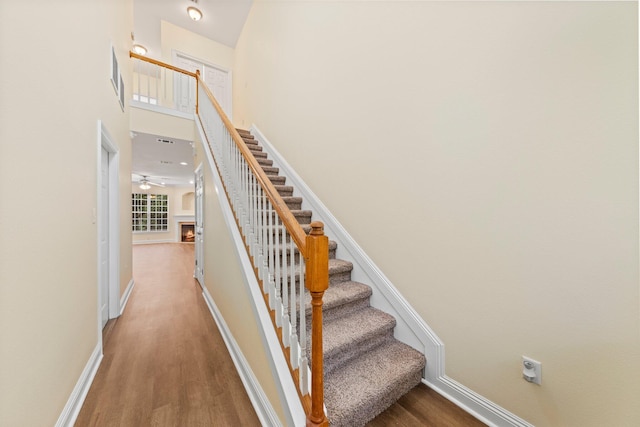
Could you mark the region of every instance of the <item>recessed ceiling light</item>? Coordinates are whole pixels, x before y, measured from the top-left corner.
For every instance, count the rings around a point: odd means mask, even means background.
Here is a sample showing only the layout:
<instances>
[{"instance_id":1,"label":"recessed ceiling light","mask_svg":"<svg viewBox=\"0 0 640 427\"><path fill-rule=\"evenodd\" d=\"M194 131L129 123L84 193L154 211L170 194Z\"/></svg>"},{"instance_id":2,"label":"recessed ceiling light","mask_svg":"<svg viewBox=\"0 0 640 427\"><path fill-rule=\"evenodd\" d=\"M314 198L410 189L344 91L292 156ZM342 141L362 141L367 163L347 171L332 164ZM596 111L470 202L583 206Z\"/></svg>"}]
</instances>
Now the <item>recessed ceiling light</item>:
<instances>
[{"instance_id":1,"label":"recessed ceiling light","mask_svg":"<svg viewBox=\"0 0 640 427\"><path fill-rule=\"evenodd\" d=\"M180 166L181 165L185 166L189 164L186 162L180 162Z\"/></svg>"},{"instance_id":2,"label":"recessed ceiling light","mask_svg":"<svg viewBox=\"0 0 640 427\"><path fill-rule=\"evenodd\" d=\"M203 14L198 8L191 6L187 8L187 10L188 14L191 19L195 21L199 21L202 18Z\"/></svg>"},{"instance_id":3,"label":"recessed ceiling light","mask_svg":"<svg viewBox=\"0 0 640 427\"><path fill-rule=\"evenodd\" d=\"M192 180L189 181L190 184L194 184L194 181Z\"/></svg>"},{"instance_id":4,"label":"recessed ceiling light","mask_svg":"<svg viewBox=\"0 0 640 427\"><path fill-rule=\"evenodd\" d=\"M139 44L134 44L132 48L135 53L142 56L146 55L147 51L146 47L143 46Z\"/></svg>"}]
</instances>

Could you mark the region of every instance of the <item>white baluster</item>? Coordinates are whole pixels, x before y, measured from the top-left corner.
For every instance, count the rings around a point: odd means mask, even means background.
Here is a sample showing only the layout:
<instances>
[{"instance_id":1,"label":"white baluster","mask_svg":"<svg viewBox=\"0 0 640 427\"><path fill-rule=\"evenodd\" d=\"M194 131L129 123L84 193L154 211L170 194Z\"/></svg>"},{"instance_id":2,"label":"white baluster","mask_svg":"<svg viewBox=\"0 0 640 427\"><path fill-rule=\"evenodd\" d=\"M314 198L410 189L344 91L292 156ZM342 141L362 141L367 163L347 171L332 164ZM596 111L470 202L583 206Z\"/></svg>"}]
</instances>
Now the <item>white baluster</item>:
<instances>
[{"instance_id":1,"label":"white baluster","mask_svg":"<svg viewBox=\"0 0 640 427\"><path fill-rule=\"evenodd\" d=\"M276 213L274 216L275 228L275 252L274 256L275 264L275 279L276 287L275 291L276 303L276 315L275 313L276 321L276 325L281 328L282 324L282 282L280 254L280 222L279 218Z\"/></svg>"},{"instance_id":2,"label":"white baluster","mask_svg":"<svg viewBox=\"0 0 640 427\"><path fill-rule=\"evenodd\" d=\"M292 276L290 293L291 321L291 329L290 333L291 337L290 363L295 370L298 366L298 352L299 348L296 325L296 320L298 313L296 310L296 297L295 274L295 250L296 246L293 238L290 239L291 269L291 278Z\"/></svg>"},{"instance_id":3,"label":"white baluster","mask_svg":"<svg viewBox=\"0 0 640 427\"><path fill-rule=\"evenodd\" d=\"M273 209L270 201L267 215L269 226L269 258L268 262L269 264L269 306L272 310L276 308L275 299L275 262L274 258L275 246L274 238L275 230L274 224Z\"/></svg>"},{"instance_id":4,"label":"white baluster","mask_svg":"<svg viewBox=\"0 0 640 427\"><path fill-rule=\"evenodd\" d=\"M293 281L289 281L287 276L289 271L287 260L287 248L286 239L288 235L288 232L283 224L282 231L282 243L281 248L282 260L281 258L283 272L282 277L282 289L283 311L283 329L282 333L284 346L289 348L290 342L289 313L288 307L289 303L288 295L288 284L293 285Z\"/></svg>"},{"instance_id":5,"label":"white baluster","mask_svg":"<svg viewBox=\"0 0 640 427\"><path fill-rule=\"evenodd\" d=\"M305 264L301 253L300 270L300 296L299 300L300 308L299 310L300 314L300 355L299 374L300 382L299 387L303 395L308 394L309 386L308 375L307 342L306 315L306 307L305 300L306 298L304 290Z\"/></svg>"}]
</instances>

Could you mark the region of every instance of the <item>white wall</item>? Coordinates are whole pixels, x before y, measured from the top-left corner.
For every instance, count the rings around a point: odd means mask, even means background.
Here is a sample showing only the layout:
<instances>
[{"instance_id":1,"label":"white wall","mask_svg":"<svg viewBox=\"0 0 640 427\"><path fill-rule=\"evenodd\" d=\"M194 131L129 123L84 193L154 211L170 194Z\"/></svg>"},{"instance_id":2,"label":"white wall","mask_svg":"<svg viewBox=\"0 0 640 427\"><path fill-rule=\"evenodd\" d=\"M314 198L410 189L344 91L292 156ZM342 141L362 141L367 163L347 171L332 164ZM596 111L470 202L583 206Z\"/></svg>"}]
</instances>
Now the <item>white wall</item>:
<instances>
[{"instance_id":1,"label":"white wall","mask_svg":"<svg viewBox=\"0 0 640 427\"><path fill-rule=\"evenodd\" d=\"M128 54L133 13L131 1L92 0L81 2L0 2L0 9L0 162L0 354L0 426L50 426L55 424L93 351L99 345L97 295L97 230L94 217L97 208L98 120L102 120L120 151L120 205L125 208L130 199L130 174L131 154L128 130L128 109L122 111L110 81L110 44L114 46L122 71L126 89L130 88ZM131 278L131 247L130 216L124 215L120 218L122 230L120 237L120 284L123 289Z\"/></svg>"},{"instance_id":2,"label":"white wall","mask_svg":"<svg viewBox=\"0 0 640 427\"><path fill-rule=\"evenodd\" d=\"M640 342L640 301L638 279L638 15L636 2L255 2L236 48L234 71L234 118L239 127L256 123L446 344L446 374L537 426L630 426L640 424ZM543 363L543 386L529 384L521 378L521 355L531 356Z\"/></svg>"}]
</instances>

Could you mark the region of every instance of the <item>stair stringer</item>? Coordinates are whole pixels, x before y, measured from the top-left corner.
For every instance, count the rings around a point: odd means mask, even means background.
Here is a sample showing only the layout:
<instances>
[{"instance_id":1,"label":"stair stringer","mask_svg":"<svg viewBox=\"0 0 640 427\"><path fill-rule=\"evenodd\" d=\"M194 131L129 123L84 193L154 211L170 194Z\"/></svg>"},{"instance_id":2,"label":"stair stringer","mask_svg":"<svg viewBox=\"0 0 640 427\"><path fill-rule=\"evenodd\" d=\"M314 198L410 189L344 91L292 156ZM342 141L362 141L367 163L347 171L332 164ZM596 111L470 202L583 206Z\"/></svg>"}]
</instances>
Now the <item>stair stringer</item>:
<instances>
[{"instance_id":1,"label":"stair stringer","mask_svg":"<svg viewBox=\"0 0 640 427\"><path fill-rule=\"evenodd\" d=\"M262 339L262 344L268 355L270 367L276 383L282 407L285 412L287 426L306 426L306 416L298 395L279 341L275 331L249 256L245 248L242 236L237 226L233 212L228 200L224 195L225 191L201 124L196 115L196 126L210 170L213 171L213 180L223 217L234 244L240 267L243 272L244 283L253 301L251 305L258 322L259 331ZM226 325L206 287L201 284L203 295L214 319L219 328L234 363L252 403L263 425L274 427L281 426L270 403L247 362L240 348L236 343L231 332Z\"/></svg>"},{"instance_id":2,"label":"stair stringer","mask_svg":"<svg viewBox=\"0 0 640 427\"><path fill-rule=\"evenodd\" d=\"M427 362L423 378L424 383L480 420L491 426L504 426L533 427L531 424L449 377L445 374L445 349L444 344L435 333L344 228L262 133L254 123L249 130L273 161L273 166L280 169L279 175L286 177L288 185L292 185L295 190L294 196L303 197L302 209L313 211L313 220L323 221L325 234L338 243L336 257L353 263L352 280L370 285L373 293L370 299L370 305L394 316L397 322L394 332L395 338L421 352L426 356Z\"/></svg>"}]
</instances>

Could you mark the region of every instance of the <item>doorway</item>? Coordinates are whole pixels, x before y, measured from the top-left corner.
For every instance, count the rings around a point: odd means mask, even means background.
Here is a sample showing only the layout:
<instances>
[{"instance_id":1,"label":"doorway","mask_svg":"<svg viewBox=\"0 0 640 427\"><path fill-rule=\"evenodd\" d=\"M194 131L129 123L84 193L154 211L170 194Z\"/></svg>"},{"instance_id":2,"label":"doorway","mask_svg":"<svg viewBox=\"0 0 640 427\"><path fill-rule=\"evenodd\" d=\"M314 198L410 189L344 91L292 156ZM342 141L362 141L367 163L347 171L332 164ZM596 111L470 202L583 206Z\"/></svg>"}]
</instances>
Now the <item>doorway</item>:
<instances>
[{"instance_id":1,"label":"doorway","mask_svg":"<svg viewBox=\"0 0 640 427\"><path fill-rule=\"evenodd\" d=\"M109 181L108 177L109 169L109 152L102 146L101 148L100 191L98 195L100 202L99 218L102 218L99 222L99 294L100 325L103 329L109 319L109 259L110 251L108 214L109 210Z\"/></svg>"},{"instance_id":2,"label":"doorway","mask_svg":"<svg viewBox=\"0 0 640 427\"><path fill-rule=\"evenodd\" d=\"M192 72L199 70L202 78L214 96L229 119L232 120L232 80L231 71L220 66L208 63L202 60L174 51L173 56L174 65L185 70ZM195 90L195 88L188 87L188 82L177 86L178 109L182 109L182 104L187 101L188 97L181 95Z\"/></svg>"},{"instance_id":3,"label":"doorway","mask_svg":"<svg viewBox=\"0 0 640 427\"><path fill-rule=\"evenodd\" d=\"M108 320L118 317L120 313L119 288L119 183L118 175L119 165L119 151L109 133L102 122L98 120L98 174L96 219L97 223L98 239L98 322L100 331L104 327Z\"/></svg>"}]
</instances>

